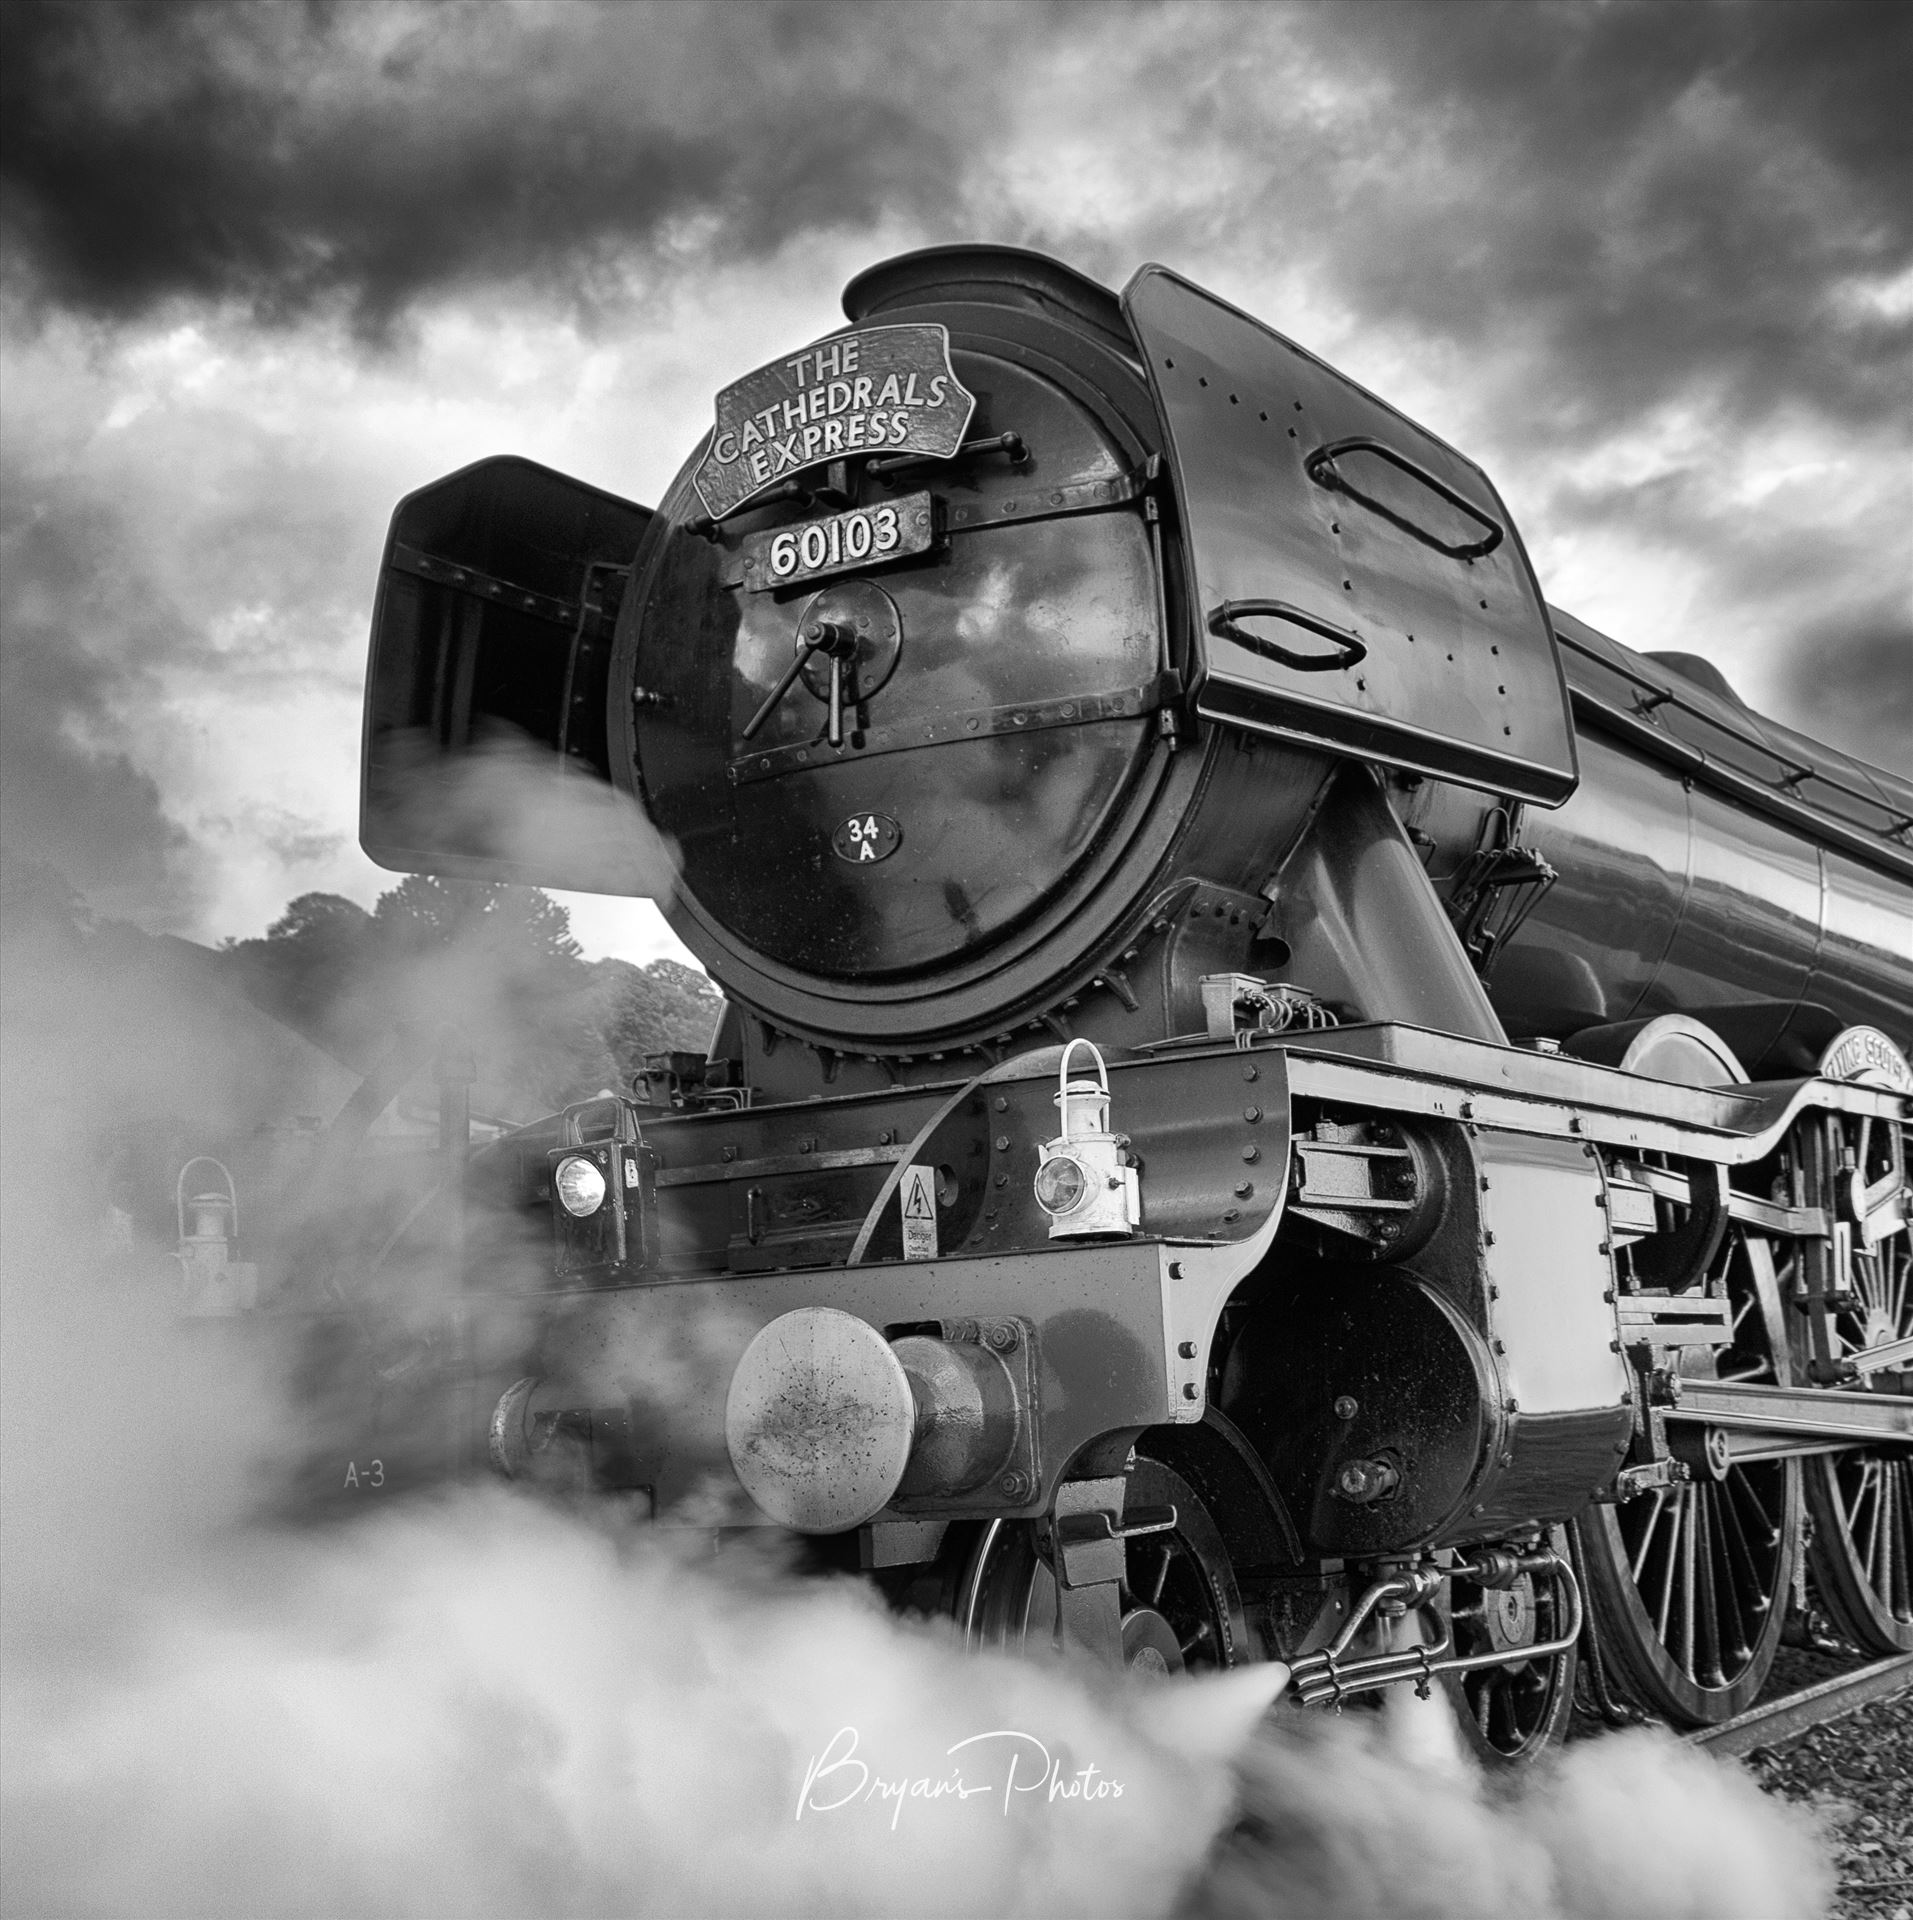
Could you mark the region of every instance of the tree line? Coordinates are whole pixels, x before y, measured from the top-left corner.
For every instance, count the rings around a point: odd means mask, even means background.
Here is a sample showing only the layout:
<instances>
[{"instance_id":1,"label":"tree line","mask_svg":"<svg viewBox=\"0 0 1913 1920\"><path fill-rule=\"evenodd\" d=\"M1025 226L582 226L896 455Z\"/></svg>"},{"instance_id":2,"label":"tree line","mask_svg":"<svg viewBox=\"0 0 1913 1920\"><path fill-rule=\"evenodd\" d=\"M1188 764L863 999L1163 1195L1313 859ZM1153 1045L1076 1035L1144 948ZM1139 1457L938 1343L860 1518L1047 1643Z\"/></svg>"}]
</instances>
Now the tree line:
<instances>
[{"instance_id":1,"label":"tree line","mask_svg":"<svg viewBox=\"0 0 1913 1920\"><path fill-rule=\"evenodd\" d=\"M223 950L251 1000L351 1065L367 1071L403 1023L456 1026L477 1054L480 1081L474 1097L508 1109L500 1118L523 1118L609 1088L627 1091L646 1054L671 1049L705 1052L723 1002L703 973L665 958L641 966L617 959L586 961L572 936L567 909L537 889L412 874L382 896L369 911L339 894L299 895L260 938L226 941Z\"/></svg>"}]
</instances>

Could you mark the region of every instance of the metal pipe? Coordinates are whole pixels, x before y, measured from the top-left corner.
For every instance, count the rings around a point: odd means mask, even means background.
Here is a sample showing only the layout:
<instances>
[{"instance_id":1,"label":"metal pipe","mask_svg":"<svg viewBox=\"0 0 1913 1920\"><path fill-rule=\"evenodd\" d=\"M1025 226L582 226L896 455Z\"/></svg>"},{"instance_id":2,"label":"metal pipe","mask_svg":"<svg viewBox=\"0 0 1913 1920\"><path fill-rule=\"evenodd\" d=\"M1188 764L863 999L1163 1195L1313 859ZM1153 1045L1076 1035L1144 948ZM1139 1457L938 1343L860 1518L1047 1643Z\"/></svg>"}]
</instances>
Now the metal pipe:
<instances>
[{"instance_id":1,"label":"metal pipe","mask_svg":"<svg viewBox=\"0 0 1913 1920\"><path fill-rule=\"evenodd\" d=\"M1516 1650L1468 1656L1451 1656L1452 1634L1447 1631L1437 1646L1416 1648L1339 1664L1350 1634L1347 1627L1329 1650L1302 1656L1293 1664L1290 1683L1302 1705L1335 1704L1348 1694L1375 1690L1406 1681L1423 1682L1439 1674L1472 1671L1552 1657L1570 1649L1581 1635L1585 1607L1578 1581L1568 1563L1552 1552L1522 1559L1517 1565L1520 1572L1546 1573L1561 1581L1571 1603L1568 1629L1552 1640ZM1371 1611L1396 1581L1385 1581L1370 1589L1350 1620L1353 1627ZM1463 1564L1448 1572L1466 1577L1473 1569Z\"/></svg>"},{"instance_id":2,"label":"metal pipe","mask_svg":"<svg viewBox=\"0 0 1913 1920\"><path fill-rule=\"evenodd\" d=\"M1317 1655L1303 1656L1307 1659L1324 1658L1331 1662L1338 1661L1378 1605L1386 1599L1399 1598L1411 1605L1419 1605L1436 1591L1444 1575L1411 1571L1376 1582L1363 1593L1343 1627L1329 1647Z\"/></svg>"}]
</instances>

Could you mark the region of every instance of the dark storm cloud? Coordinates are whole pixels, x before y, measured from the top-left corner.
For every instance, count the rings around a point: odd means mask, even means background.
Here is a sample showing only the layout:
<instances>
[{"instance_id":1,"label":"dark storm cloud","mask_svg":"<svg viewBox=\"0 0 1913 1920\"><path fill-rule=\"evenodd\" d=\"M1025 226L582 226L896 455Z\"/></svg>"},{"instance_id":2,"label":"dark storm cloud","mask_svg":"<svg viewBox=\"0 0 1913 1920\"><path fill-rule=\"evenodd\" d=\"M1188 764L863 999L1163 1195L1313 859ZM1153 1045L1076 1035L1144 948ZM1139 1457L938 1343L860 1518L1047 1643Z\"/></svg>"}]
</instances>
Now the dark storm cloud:
<instances>
[{"instance_id":1,"label":"dark storm cloud","mask_svg":"<svg viewBox=\"0 0 1913 1920\"><path fill-rule=\"evenodd\" d=\"M841 6L390 6L102 5L13 0L0 102L0 171L6 232L42 297L109 317L128 317L169 296L241 299L268 317L292 317L335 295L375 326L427 291L486 282L523 282L588 295L604 266L633 247L674 244L673 223L698 223L696 250L753 251L815 227L852 227L934 203L958 168L941 135L911 106L939 80L933 32L907 36L905 20ZM894 58L907 38L919 57L907 67Z\"/></svg>"},{"instance_id":2,"label":"dark storm cloud","mask_svg":"<svg viewBox=\"0 0 1913 1920\"><path fill-rule=\"evenodd\" d=\"M1913 260L1913 10L1878 4L1393 4L1265 9L744 6L113 6L14 0L0 104L0 185L6 230L42 295L101 314L126 316L170 295L242 299L285 316L337 294L375 323L431 290L504 282L587 295L637 249L695 261L900 215L956 237L987 188L1019 77L1046 53L1095 48L1056 131L1182 125L1164 152L1188 173L1163 231L1059 235L1112 275L1135 263L1130 246L1231 234L1298 255L1359 314L1420 325L1461 341L1541 346L1551 377L1533 408L1558 426L1615 418L1699 380L1748 409L1791 396L1860 417L1902 393L1913 316L1890 317L1853 290ZM1044 239L1052 221L1043 211L1016 216L1017 238Z\"/></svg>"},{"instance_id":3,"label":"dark storm cloud","mask_svg":"<svg viewBox=\"0 0 1913 1920\"><path fill-rule=\"evenodd\" d=\"M1691 568L1699 614L1730 647L1735 626L1776 651L1764 694L1782 717L1884 763L1909 769L1908 475L1913 473L1913 9L1875 4L1379 4L1275 14L1283 31L1229 50L1189 46L1158 77L1190 148L1225 157L1239 180L1234 208L1212 207L1210 241L1226 251L1232 223L1251 257L1302 260L1361 333L1378 327L1450 372L1434 418L1502 477L1525 523L1557 546L1587 532ZM1649 613L1621 636L1646 647L1681 643ZM1782 482L1805 440L1819 479ZM1167 251L1190 223L1180 207L1154 244ZM1260 226L1243 226L1242 205L1264 210Z\"/></svg>"},{"instance_id":4,"label":"dark storm cloud","mask_svg":"<svg viewBox=\"0 0 1913 1920\"><path fill-rule=\"evenodd\" d=\"M17 0L0 7L0 224L22 313L77 312L86 337L134 339L155 309L231 302L273 325L265 348L351 360L325 319L340 310L371 336L444 294L478 317L527 296L586 313L823 232L1045 245L1114 283L1151 255L1232 291L1300 284L1316 313L1341 315L1351 352L1446 370L1428 419L1490 466L1537 546L1684 556L1719 633L1751 632L1755 667L1791 628L1803 637L1770 683L1783 718L1902 765L1907 737L1879 685L1906 686L1904 525L1913 301L1879 291L1913 268L1913 9L1885 4L1460 4L1298 6L681 4L114 4ZM198 615L153 620L135 599L103 613L81 555L105 550L78 482L33 536L49 598L36 626L8 600L7 780L16 818L82 821L102 867L184 857L109 719L137 711L141 674L205 644ZM172 486L228 485L252 516L222 543L221 566L284 625L293 606L363 594L380 508L316 537L318 497L282 448L240 458L224 422ZM1768 445L1800 421L1844 462L1823 498L1751 487ZM99 469L99 511L165 521L164 503ZM1674 417L1677 450L1606 462ZM1695 643L1644 622L1618 635L1641 646ZM97 642L103 619L141 645Z\"/></svg>"},{"instance_id":5,"label":"dark storm cloud","mask_svg":"<svg viewBox=\"0 0 1913 1920\"><path fill-rule=\"evenodd\" d=\"M1720 499L1720 476L1702 459L1634 484L1554 487L1547 496L1547 515L1558 524L1614 534L1617 545L1705 560L1710 578L1704 605L1627 635L1638 648L1691 648L1690 625L1739 610L1760 610L1785 641L1772 677L1756 702L1791 727L1913 778L1913 613L1907 598L1907 490L1859 502L1839 524L1797 524L1785 513L1742 513ZM1720 660L1739 693L1755 696L1740 662Z\"/></svg>"},{"instance_id":6,"label":"dark storm cloud","mask_svg":"<svg viewBox=\"0 0 1913 1920\"><path fill-rule=\"evenodd\" d=\"M1791 719L1810 736L1841 743L1862 757L1913 778L1913 643L1913 618L1903 601L1853 609L1806 628L1790 655L1783 689Z\"/></svg>"},{"instance_id":7,"label":"dark storm cloud","mask_svg":"<svg viewBox=\"0 0 1913 1920\"><path fill-rule=\"evenodd\" d=\"M1291 254L1299 246L1358 317L1411 324L1480 353L1463 377L1482 385L1524 348L1538 350L1542 380L1522 396L1532 428L1589 432L1692 389L1746 416L1794 399L1859 420L1904 401L1913 315L1890 316L1860 291L1913 265L1913 12L1887 4L1722 4L1628 0L1614 5L1388 3L1265 14L1280 31L1186 45L1159 79L1191 149L1227 153L1246 176L1234 207L1216 209L1219 230ZM1271 70L1269 47L1278 38L1307 49L1304 70ZM1323 79L1345 85L1346 99L1310 99Z\"/></svg>"},{"instance_id":8,"label":"dark storm cloud","mask_svg":"<svg viewBox=\"0 0 1913 1920\"><path fill-rule=\"evenodd\" d=\"M1913 12L1864 0L1859 5L1633 5L1584 10L1518 6L1442 8L1443 32L1424 17L1404 47L1405 64L1442 99L1468 102L1473 133L1489 161L1475 221L1457 220L1446 245L1425 243L1367 271L1385 298L1418 281L1438 294L1422 308L1460 333L1481 326L1487 302L1539 319L1566 371L1580 373L1594 406L1647 404L1696 379L1753 414L1794 395L1858 418L1903 395L1913 317L1893 320L1846 289L1905 270L1913 256L1913 128L1905 109L1913 71ZM1456 247L1457 230L1479 224L1481 244Z\"/></svg>"},{"instance_id":9,"label":"dark storm cloud","mask_svg":"<svg viewBox=\"0 0 1913 1920\"><path fill-rule=\"evenodd\" d=\"M111 563L119 544L110 517L67 507L45 514L25 504L9 510L0 537L0 624L7 640L0 652L0 838L8 856L49 863L93 904L110 912L138 911L151 926L190 927L198 904L199 859L186 834L164 815L158 786L121 748L119 707L138 683L138 670L100 650L99 639L137 631L178 649L182 636L161 634L166 622L151 596Z\"/></svg>"}]
</instances>

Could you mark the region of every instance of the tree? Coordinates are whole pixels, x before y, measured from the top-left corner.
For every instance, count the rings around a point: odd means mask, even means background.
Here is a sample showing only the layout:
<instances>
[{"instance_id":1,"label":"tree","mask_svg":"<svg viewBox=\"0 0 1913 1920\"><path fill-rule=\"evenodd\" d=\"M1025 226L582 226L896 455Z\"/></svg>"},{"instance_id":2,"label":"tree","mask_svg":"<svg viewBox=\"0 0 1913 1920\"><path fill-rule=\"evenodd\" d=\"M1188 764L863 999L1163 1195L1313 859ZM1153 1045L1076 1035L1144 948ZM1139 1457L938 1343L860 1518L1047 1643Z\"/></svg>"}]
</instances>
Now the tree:
<instances>
[{"instance_id":1,"label":"tree","mask_svg":"<svg viewBox=\"0 0 1913 1920\"><path fill-rule=\"evenodd\" d=\"M557 1108L607 1087L628 1088L647 1054L672 1049L706 1051L723 1001L701 972L664 959L640 968L618 960L584 962L564 908L538 889L413 874L383 894L370 914L339 895L310 894L294 899L261 939L227 944L252 999L362 1069L369 1069L401 1028L458 1027L478 1056L480 1077L472 1095L479 1110L517 1119Z\"/></svg>"},{"instance_id":2,"label":"tree","mask_svg":"<svg viewBox=\"0 0 1913 1920\"><path fill-rule=\"evenodd\" d=\"M723 1006L722 996L703 973L664 958L641 967L610 959L596 963L602 979L603 1037L621 1085L628 1088L647 1054L671 1050L706 1053Z\"/></svg>"},{"instance_id":3,"label":"tree","mask_svg":"<svg viewBox=\"0 0 1913 1920\"><path fill-rule=\"evenodd\" d=\"M503 888L491 883L463 881L433 875L411 874L377 900L372 917L387 953L422 951L447 945L471 930L483 917Z\"/></svg>"},{"instance_id":4,"label":"tree","mask_svg":"<svg viewBox=\"0 0 1913 1920\"><path fill-rule=\"evenodd\" d=\"M364 1023L352 1019L354 993L372 959L373 917L352 901L340 895L314 892L296 897L260 939L226 942L225 950L238 968L243 989L256 1004L347 1059L361 1052L357 1028Z\"/></svg>"}]
</instances>

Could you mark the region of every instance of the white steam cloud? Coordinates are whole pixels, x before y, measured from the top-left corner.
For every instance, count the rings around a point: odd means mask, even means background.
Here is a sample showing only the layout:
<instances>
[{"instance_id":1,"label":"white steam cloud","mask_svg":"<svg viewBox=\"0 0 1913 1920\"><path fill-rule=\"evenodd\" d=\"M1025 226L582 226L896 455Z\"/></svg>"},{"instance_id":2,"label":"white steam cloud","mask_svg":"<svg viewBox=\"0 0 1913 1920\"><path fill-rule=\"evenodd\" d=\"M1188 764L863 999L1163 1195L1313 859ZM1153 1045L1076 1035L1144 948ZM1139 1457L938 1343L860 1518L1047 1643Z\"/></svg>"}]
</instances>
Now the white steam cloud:
<instances>
[{"instance_id":1,"label":"white steam cloud","mask_svg":"<svg viewBox=\"0 0 1913 1920\"><path fill-rule=\"evenodd\" d=\"M421 870L457 873L461 863L472 878L669 901L677 874L676 850L628 795L502 722L491 720L484 734L456 755L444 755L425 729L389 731L376 742L373 834L383 848L414 853Z\"/></svg>"},{"instance_id":2,"label":"white steam cloud","mask_svg":"<svg viewBox=\"0 0 1913 1920\"><path fill-rule=\"evenodd\" d=\"M286 1470L312 1443L262 1321L174 1322L163 1258L108 1246L91 1148L104 1116L151 1113L165 1090L141 1083L139 1035L99 1036L101 1006L62 990L74 1022L44 1018L55 990L9 950L1 1300L0 1872L9 1914L343 1916L1029 1915L1576 1920L1810 1920L1830 1877L1810 1827L1739 1774L1651 1733L1593 1741L1515 1790L1485 1781L1459 1758L1438 1705L1342 1718L1263 1713L1275 1669L1206 1684L1128 1685L1061 1663L963 1657L939 1630L896 1620L860 1585L795 1578L767 1536L711 1554L707 1540L635 1526L614 1506L571 1506L489 1485L458 1488L303 1526L270 1519Z\"/></svg>"}]
</instances>

